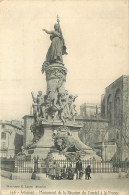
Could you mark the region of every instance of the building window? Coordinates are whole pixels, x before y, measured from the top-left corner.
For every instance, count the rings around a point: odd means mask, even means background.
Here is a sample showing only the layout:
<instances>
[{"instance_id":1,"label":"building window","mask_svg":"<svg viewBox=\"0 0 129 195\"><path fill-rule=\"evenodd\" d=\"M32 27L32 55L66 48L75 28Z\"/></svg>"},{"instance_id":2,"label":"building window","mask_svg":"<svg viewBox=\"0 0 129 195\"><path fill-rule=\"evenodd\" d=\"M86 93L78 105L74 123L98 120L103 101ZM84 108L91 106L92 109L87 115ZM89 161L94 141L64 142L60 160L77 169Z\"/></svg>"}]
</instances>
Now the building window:
<instances>
[{"instance_id":1,"label":"building window","mask_svg":"<svg viewBox=\"0 0 129 195\"><path fill-rule=\"evenodd\" d=\"M109 95L107 101L107 119L109 120L109 124L111 124L112 120L112 97L113 96Z\"/></svg>"},{"instance_id":2,"label":"building window","mask_svg":"<svg viewBox=\"0 0 129 195\"><path fill-rule=\"evenodd\" d=\"M121 93L120 89L117 89L115 96L114 103L115 115L114 113L115 119L115 124L118 128L122 123L122 115L121 117L122 111L121 113L122 109L121 98Z\"/></svg>"},{"instance_id":3,"label":"building window","mask_svg":"<svg viewBox=\"0 0 129 195\"><path fill-rule=\"evenodd\" d=\"M1 134L1 139L6 139L6 134L7 133L3 132Z\"/></svg>"},{"instance_id":4,"label":"building window","mask_svg":"<svg viewBox=\"0 0 129 195\"><path fill-rule=\"evenodd\" d=\"M7 158L7 154L5 153L1 153L1 157L5 158L6 156Z\"/></svg>"},{"instance_id":5,"label":"building window","mask_svg":"<svg viewBox=\"0 0 129 195\"><path fill-rule=\"evenodd\" d=\"M3 142L1 144L1 149L6 149L7 147L6 148L6 144L7 143Z\"/></svg>"}]
</instances>

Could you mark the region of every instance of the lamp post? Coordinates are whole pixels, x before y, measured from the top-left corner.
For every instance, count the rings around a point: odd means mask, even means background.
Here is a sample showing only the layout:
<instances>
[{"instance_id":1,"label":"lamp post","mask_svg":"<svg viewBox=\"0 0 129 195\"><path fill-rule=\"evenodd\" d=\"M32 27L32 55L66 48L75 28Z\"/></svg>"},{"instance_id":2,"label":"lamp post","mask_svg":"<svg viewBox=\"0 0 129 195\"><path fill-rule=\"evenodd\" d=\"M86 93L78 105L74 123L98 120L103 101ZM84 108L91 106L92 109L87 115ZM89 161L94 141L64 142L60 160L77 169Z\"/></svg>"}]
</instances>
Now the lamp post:
<instances>
[{"instance_id":1,"label":"lamp post","mask_svg":"<svg viewBox=\"0 0 129 195\"><path fill-rule=\"evenodd\" d=\"M105 152L104 149L105 151L104 146L104 142L102 142L101 155L103 162L104 160L104 154Z\"/></svg>"},{"instance_id":2,"label":"lamp post","mask_svg":"<svg viewBox=\"0 0 129 195\"><path fill-rule=\"evenodd\" d=\"M107 146L105 144L104 148L105 146L105 162L107 159L106 154L106 150Z\"/></svg>"}]
</instances>

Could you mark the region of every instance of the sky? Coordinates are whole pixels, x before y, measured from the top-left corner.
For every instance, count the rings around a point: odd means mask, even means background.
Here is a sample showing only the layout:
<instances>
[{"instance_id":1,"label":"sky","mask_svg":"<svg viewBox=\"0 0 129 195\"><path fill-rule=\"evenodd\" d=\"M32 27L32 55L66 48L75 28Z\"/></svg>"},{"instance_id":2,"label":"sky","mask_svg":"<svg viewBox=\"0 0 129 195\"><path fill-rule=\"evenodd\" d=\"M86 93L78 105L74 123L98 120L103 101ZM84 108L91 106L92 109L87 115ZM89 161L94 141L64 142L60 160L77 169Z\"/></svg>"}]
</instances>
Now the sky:
<instances>
[{"instance_id":1,"label":"sky","mask_svg":"<svg viewBox=\"0 0 129 195\"><path fill-rule=\"evenodd\" d=\"M61 27L67 48L68 55L63 58L65 66L68 70L66 85L66 89L73 94L78 94L78 98L76 100L78 111L80 105L84 103L101 103L101 95L104 94L106 87L122 75L129 75L128 52L128 0L106 0L58 1L39 1L41 0L23 1L8 0L0 2L0 69L0 120L20 120L25 115L29 114L32 103L31 91L34 91L35 96L40 89L45 93L46 87L45 74L41 74L41 68L45 58L46 54L51 42L48 35L43 32L42 29L53 30L53 27L56 22L57 14L59 15Z\"/></svg>"}]
</instances>

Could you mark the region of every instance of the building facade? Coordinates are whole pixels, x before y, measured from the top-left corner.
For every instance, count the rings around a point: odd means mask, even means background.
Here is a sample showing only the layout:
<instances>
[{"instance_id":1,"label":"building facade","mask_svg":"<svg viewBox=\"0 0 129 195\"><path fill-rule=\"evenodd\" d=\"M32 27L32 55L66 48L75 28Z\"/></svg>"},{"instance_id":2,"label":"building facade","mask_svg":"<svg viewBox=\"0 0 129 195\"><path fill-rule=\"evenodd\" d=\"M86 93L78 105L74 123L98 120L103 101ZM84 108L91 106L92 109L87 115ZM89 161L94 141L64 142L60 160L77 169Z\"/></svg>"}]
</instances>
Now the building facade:
<instances>
[{"instance_id":1,"label":"building facade","mask_svg":"<svg viewBox=\"0 0 129 195\"><path fill-rule=\"evenodd\" d=\"M23 128L20 123L14 123L17 121L0 121L0 138L1 142L0 149L0 157L3 158L14 158L15 156L16 155L21 151L23 143Z\"/></svg>"},{"instance_id":2,"label":"building facade","mask_svg":"<svg viewBox=\"0 0 129 195\"><path fill-rule=\"evenodd\" d=\"M99 116L100 116L101 109L99 104L87 103L85 103L81 105L80 108L80 117L83 118L93 118L94 117L95 118Z\"/></svg>"},{"instance_id":3,"label":"building facade","mask_svg":"<svg viewBox=\"0 0 129 195\"><path fill-rule=\"evenodd\" d=\"M101 114L102 118L107 119L109 122L109 141L114 140L117 145L118 150L117 155L118 155L118 159L123 160L127 158L129 158L129 76L122 76L116 80L108 86L105 90L105 94L103 96L102 94L101 109Z\"/></svg>"},{"instance_id":4,"label":"building facade","mask_svg":"<svg viewBox=\"0 0 129 195\"><path fill-rule=\"evenodd\" d=\"M101 156L103 161L111 161L114 157L115 153L116 155L117 148L116 143L113 141L106 141L104 138L104 141L95 143L94 149L99 156Z\"/></svg>"}]
</instances>

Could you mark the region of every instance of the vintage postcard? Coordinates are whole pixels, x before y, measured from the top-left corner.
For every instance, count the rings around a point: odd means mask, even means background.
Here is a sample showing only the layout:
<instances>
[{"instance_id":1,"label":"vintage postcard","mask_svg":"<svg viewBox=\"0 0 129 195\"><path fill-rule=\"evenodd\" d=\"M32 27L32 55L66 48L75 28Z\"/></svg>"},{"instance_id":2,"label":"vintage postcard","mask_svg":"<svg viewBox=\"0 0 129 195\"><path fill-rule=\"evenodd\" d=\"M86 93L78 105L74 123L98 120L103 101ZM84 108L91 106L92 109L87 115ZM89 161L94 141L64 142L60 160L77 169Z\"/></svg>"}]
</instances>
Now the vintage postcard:
<instances>
[{"instance_id":1,"label":"vintage postcard","mask_svg":"<svg viewBox=\"0 0 129 195\"><path fill-rule=\"evenodd\" d=\"M53 0L47 1L37 0L21 0L17 1L13 0L0 1L0 110L0 141L1 139L0 151L1 194L6 195L123 195L129 195L129 55L128 47L129 41L129 9L129 0L82 0L78 1L74 0L63 1Z\"/></svg>"}]
</instances>

